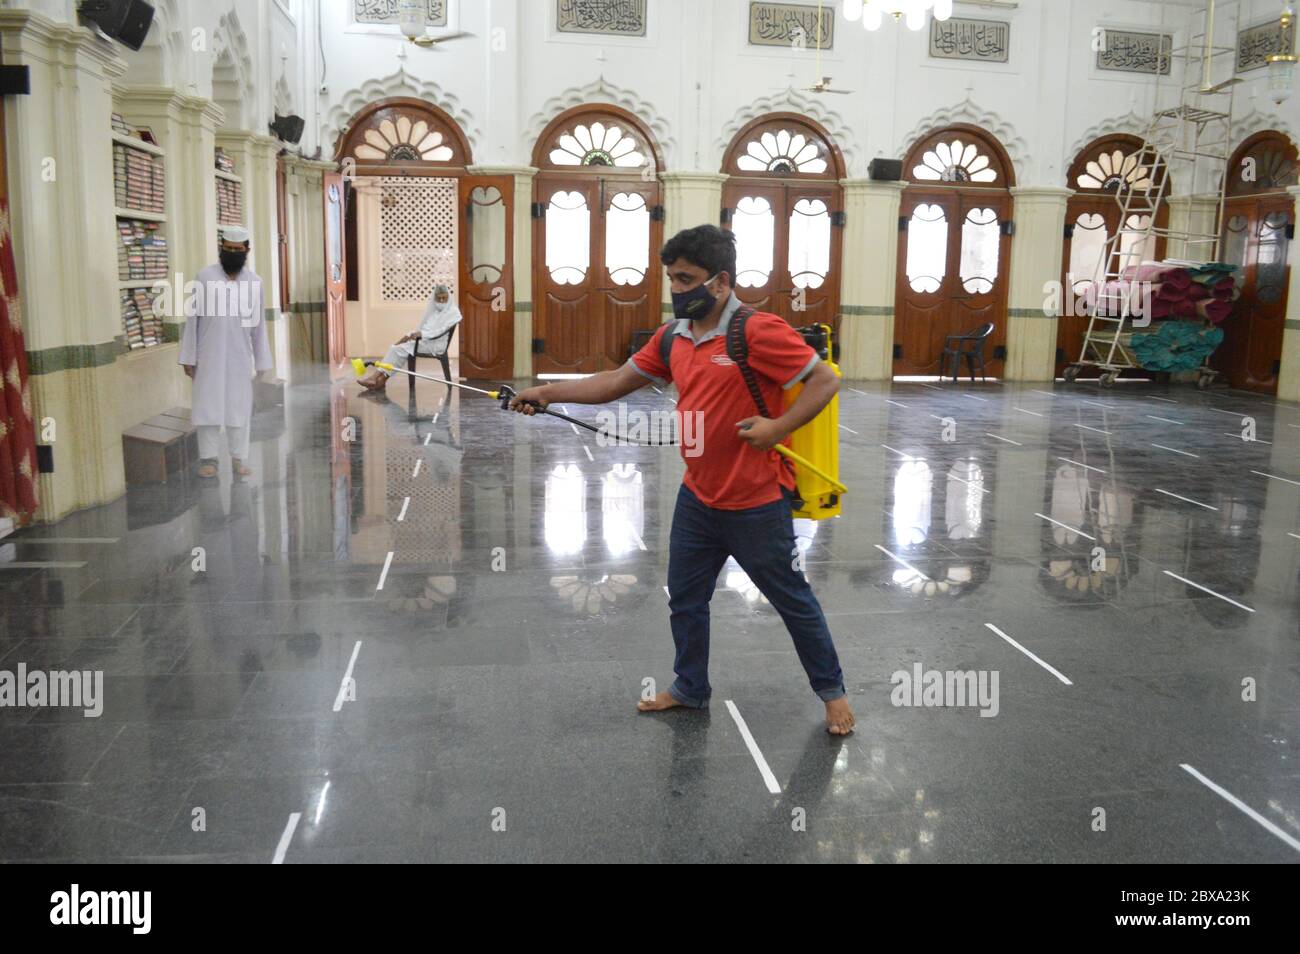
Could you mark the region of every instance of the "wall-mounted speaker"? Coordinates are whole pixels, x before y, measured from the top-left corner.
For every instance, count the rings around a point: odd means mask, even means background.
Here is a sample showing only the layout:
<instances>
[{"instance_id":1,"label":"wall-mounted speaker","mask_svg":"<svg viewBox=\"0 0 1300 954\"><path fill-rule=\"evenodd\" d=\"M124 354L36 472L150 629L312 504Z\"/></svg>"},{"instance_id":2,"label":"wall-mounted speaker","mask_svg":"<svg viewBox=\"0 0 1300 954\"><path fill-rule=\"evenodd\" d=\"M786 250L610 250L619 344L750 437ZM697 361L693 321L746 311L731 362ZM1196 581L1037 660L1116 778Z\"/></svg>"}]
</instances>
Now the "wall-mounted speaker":
<instances>
[{"instance_id":1,"label":"wall-mounted speaker","mask_svg":"<svg viewBox=\"0 0 1300 954\"><path fill-rule=\"evenodd\" d=\"M146 38L154 17L154 7L143 0L81 0L77 10L80 16L96 25L104 34L138 52Z\"/></svg>"},{"instance_id":2,"label":"wall-mounted speaker","mask_svg":"<svg viewBox=\"0 0 1300 954\"><path fill-rule=\"evenodd\" d=\"M269 124L270 131L280 140L290 144L295 144L299 142L304 130L305 122L303 118L296 115L282 116L276 115L274 121Z\"/></svg>"},{"instance_id":3,"label":"wall-mounted speaker","mask_svg":"<svg viewBox=\"0 0 1300 954\"><path fill-rule=\"evenodd\" d=\"M871 160L868 167L869 178L878 181L901 181L903 164L901 160L877 158Z\"/></svg>"}]
</instances>

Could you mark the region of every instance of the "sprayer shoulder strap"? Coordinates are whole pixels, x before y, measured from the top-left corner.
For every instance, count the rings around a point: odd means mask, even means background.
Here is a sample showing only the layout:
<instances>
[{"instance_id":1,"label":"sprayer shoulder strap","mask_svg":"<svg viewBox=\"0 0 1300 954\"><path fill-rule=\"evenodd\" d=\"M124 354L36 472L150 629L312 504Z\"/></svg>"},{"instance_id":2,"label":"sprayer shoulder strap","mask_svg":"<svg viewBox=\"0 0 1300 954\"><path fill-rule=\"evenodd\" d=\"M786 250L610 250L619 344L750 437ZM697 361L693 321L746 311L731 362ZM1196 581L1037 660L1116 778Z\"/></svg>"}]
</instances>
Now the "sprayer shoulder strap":
<instances>
[{"instance_id":1,"label":"sprayer shoulder strap","mask_svg":"<svg viewBox=\"0 0 1300 954\"><path fill-rule=\"evenodd\" d=\"M661 362L668 372L667 379L672 380L671 365L671 355L675 338L676 318L664 324L660 337L660 354Z\"/></svg>"},{"instance_id":2,"label":"sprayer shoulder strap","mask_svg":"<svg viewBox=\"0 0 1300 954\"><path fill-rule=\"evenodd\" d=\"M748 362L747 321L754 313L753 309L743 305L733 315L727 329L726 338L726 355L736 364L761 416L770 417L769 413L754 371Z\"/></svg>"}]
</instances>

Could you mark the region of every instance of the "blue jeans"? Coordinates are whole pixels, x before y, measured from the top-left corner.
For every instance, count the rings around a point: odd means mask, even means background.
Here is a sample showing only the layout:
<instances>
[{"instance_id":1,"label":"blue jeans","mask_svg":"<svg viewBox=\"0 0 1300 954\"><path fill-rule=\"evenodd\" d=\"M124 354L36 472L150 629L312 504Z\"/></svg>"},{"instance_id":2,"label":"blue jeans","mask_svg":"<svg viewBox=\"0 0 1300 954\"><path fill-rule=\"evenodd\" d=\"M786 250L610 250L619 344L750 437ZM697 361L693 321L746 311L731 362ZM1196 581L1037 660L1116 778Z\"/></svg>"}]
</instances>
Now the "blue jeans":
<instances>
[{"instance_id":1,"label":"blue jeans","mask_svg":"<svg viewBox=\"0 0 1300 954\"><path fill-rule=\"evenodd\" d=\"M691 707L706 707L711 694L708 673L710 634L710 602L719 573L729 555L733 557L783 619L814 692L826 702L846 695L837 655L822 609L805 578L794 566L796 552L790 501L785 497L773 503L739 511L720 510L706 506L683 484L678 495L671 531L668 582L671 627L676 650L674 669L677 678L668 691L678 702Z\"/></svg>"}]
</instances>

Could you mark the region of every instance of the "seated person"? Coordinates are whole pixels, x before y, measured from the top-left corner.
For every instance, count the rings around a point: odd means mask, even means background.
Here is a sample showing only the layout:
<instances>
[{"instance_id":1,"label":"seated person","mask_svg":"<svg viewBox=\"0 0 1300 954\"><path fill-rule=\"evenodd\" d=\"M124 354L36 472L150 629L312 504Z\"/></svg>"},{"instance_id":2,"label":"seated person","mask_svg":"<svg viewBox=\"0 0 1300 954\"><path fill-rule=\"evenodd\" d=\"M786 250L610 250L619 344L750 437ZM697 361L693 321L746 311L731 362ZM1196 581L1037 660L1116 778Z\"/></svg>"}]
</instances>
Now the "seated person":
<instances>
[{"instance_id":1,"label":"seated person","mask_svg":"<svg viewBox=\"0 0 1300 954\"><path fill-rule=\"evenodd\" d=\"M451 300L449 286L439 284L435 288L428 303L418 331L413 332L399 339L385 354L383 362L398 367L405 367L408 358L414 353L418 343L422 354L436 357L446 352L450 342L450 330L463 320L459 309ZM373 366L358 382L365 387L377 391L385 388L390 372Z\"/></svg>"}]
</instances>

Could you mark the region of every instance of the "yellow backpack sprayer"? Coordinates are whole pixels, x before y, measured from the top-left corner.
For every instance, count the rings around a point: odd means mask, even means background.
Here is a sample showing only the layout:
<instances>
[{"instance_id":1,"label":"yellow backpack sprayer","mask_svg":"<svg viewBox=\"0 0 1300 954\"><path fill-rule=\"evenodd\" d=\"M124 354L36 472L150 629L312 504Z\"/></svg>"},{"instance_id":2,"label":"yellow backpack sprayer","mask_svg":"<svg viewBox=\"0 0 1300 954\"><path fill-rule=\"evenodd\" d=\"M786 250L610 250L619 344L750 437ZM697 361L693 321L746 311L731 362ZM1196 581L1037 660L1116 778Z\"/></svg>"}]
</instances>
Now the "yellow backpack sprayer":
<instances>
[{"instance_id":1,"label":"yellow backpack sprayer","mask_svg":"<svg viewBox=\"0 0 1300 954\"><path fill-rule=\"evenodd\" d=\"M795 516L819 520L839 515L841 508L840 498L848 489L838 480L838 394L815 417L791 435L791 447L779 443L773 448L793 463L796 482L796 498L793 502ZM735 312L727 327L726 354L738 367L761 416L770 417L755 375L747 360L748 352L746 323L755 310L744 305ZM831 328L823 323L796 329L839 378L843 376L835 362ZM661 337L661 359L666 367L670 366L672 336L664 333ZM785 392L785 409L790 408L804 387L800 382Z\"/></svg>"}]
</instances>

